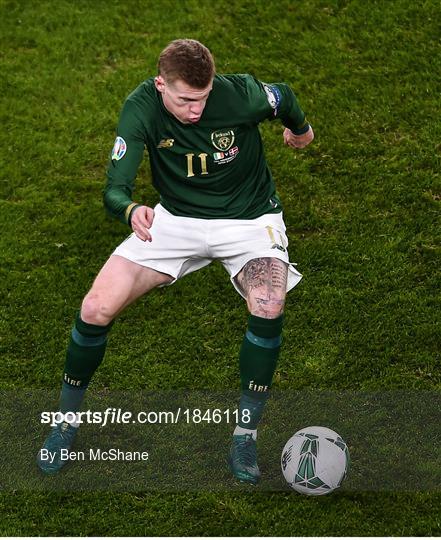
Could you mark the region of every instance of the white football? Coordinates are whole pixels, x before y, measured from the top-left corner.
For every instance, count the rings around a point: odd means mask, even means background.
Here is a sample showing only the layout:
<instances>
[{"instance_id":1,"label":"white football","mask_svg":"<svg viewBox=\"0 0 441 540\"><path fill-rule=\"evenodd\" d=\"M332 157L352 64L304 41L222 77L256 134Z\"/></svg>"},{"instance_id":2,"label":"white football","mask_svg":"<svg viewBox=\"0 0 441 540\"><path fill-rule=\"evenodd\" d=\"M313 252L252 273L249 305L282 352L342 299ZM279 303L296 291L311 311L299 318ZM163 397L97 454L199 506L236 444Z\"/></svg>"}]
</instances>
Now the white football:
<instances>
[{"instance_id":1,"label":"white football","mask_svg":"<svg viewBox=\"0 0 441 540\"><path fill-rule=\"evenodd\" d=\"M287 441L282 452L281 461L282 472L290 487L300 493L308 495L321 495L329 493L340 487L348 472L350 463L348 447L342 438L334 431L328 428L319 426L310 426L298 431Z\"/></svg>"}]
</instances>

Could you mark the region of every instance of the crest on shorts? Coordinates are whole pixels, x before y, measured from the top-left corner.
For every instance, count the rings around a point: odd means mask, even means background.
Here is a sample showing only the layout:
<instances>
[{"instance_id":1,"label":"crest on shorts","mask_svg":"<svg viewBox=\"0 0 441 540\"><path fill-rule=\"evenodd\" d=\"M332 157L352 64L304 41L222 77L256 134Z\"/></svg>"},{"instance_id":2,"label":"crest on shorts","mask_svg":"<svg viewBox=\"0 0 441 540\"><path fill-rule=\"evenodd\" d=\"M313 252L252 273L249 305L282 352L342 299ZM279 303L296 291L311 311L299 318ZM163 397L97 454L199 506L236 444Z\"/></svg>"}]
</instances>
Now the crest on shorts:
<instances>
[{"instance_id":1,"label":"crest on shorts","mask_svg":"<svg viewBox=\"0 0 441 540\"><path fill-rule=\"evenodd\" d=\"M232 130L219 130L211 133L211 140L214 147L218 150L222 152L229 150L232 146L234 142L235 138L234 131Z\"/></svg>"},{"instance_id":2,"label":"crest on shorts","mask_svg":"<svg viewBox=\"0 0 441 540\"><path fill-rule=\"evenodd\" d=\"M114 160L120 160L125 154L127 149L127 145L125 141L122 137L118 136L117 136L112 150L112 154L111 159Z\"/></svg>"}]
</instances>

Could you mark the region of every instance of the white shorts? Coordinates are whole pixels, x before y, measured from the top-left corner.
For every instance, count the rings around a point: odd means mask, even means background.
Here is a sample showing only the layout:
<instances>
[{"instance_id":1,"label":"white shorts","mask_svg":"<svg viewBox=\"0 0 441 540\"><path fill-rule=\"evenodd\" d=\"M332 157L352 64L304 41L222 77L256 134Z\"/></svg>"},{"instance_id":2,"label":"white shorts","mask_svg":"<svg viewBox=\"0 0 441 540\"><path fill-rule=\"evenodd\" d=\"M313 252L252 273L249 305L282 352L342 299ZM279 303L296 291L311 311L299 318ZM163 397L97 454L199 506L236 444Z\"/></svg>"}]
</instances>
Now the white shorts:
<instances>
[{"instance_id":1,"label":"white shorts","mask_svg":"<svg viewBox=\"0 0 441 540\"><path fill-rule=\"evenodd\" d=\"M291 290L301 280L302 276L289 261L287 249L288 241L282 214L267 214L253 220L221 219L204 219L175 216L166 210L162 205L158 204L155 208L155 216L150 231L152 238L151 242L141 240L133 233L117 247L113 254L123 257L131 261L169 275L174 278L172 283L182 277L210 264L214 260L219 260L227 271L236 290L243 296L233 279L248 261L256 258L273 257L286 262L289 266L287 291Z\"/></svg>"}]
</instances>

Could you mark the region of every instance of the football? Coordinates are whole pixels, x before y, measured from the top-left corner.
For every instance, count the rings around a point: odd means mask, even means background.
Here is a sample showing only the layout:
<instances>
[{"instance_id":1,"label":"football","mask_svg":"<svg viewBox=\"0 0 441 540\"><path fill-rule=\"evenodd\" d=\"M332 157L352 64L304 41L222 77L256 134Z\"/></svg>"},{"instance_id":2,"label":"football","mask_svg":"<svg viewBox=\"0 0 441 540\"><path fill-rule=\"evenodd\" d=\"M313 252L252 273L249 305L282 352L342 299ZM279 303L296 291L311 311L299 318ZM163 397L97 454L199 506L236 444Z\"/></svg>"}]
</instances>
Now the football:
<instances>
[{"instance_id":1,"label":"football","mask_svg":"<svg viewBox=\"0 0 441 540\"><path fill-rule=\"evenodd\" d=\"M348 447L342 438L334 431L328 428L319 426L311 426L298 431L288 440L283 449L281 459L282 472L288 484L297 492L308 495L323 495L331 492L340 487L348 472L350 463Z\"/></svg>"}]
</instances>

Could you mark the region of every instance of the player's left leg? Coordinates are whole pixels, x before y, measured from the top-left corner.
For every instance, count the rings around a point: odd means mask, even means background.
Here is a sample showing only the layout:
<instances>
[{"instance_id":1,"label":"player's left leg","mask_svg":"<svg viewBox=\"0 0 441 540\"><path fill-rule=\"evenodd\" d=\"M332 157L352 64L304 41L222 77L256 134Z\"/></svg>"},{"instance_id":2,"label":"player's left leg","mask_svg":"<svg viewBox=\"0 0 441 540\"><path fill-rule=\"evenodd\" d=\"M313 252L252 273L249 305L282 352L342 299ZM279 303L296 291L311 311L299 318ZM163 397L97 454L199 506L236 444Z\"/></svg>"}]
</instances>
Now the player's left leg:
<instances>
[{"instance_id":1,"label":"player's left leg","mask_svg":"<svg viewBox=\"0 0 441 540\"><path fill-rule=\"evenodd\" d=\"M233 474L242 481L257 483L260 476L257 460L256 447L257 427L262 415L265 403L268 397L280 350L283 319L283 312L287 287L288 264L277 258L263 257L250 260L235 278L236 284L246 299L249 312L248 327L242 343L240 354L241 396L239 408L239 423L235 430L230 455L230 463Z\"/></svg>"}]
</instances>

